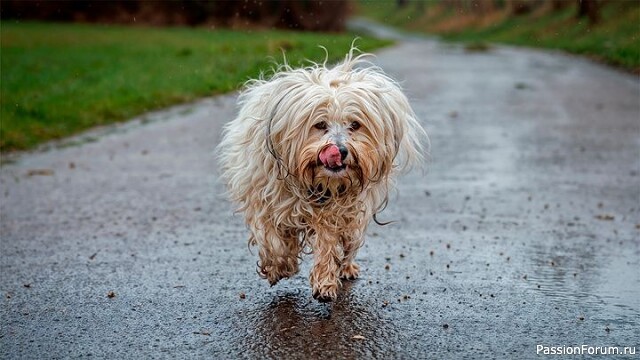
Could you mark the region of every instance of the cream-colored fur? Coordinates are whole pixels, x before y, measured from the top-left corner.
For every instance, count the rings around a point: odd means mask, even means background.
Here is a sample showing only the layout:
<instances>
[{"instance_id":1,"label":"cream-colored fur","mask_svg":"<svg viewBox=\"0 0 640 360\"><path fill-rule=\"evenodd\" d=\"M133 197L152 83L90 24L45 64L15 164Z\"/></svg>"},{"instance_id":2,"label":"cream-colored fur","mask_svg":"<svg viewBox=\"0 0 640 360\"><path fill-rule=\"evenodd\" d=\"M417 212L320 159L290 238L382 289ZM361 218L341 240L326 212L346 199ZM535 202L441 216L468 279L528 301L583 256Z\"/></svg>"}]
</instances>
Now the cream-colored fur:
<instances>
[{"instance_id":1,"label":"cream-colored fur","mask_svg":"<svg viewBox=\"0 0 640 360\"><path fill-rule=\"evenodd\" d=\"M399 85L378 68L363 60L367 53L355 57L353 48L343 62L331 68L321 63L297 70L283 64L269 80L259 79L248 82L239 99L239 115L226 125L223 138L218 148L222 175L228 186L231 199L239 203L239 211L243 212L250 231L249 244L259 246L259 274L273 284L298 272L301 255L306 248L314 254L314 263L310 276L314 298L324 302L335 299L342 279L356 279L360 269L354 261L356 253L363 243L365 231L370 221L386 204L394 175L399 171L421 162L427 138ZM339 146L342 161L322 162L320 152L332 153L326 148L331 146L335 156Z\"/></svg>"}]
</instances>

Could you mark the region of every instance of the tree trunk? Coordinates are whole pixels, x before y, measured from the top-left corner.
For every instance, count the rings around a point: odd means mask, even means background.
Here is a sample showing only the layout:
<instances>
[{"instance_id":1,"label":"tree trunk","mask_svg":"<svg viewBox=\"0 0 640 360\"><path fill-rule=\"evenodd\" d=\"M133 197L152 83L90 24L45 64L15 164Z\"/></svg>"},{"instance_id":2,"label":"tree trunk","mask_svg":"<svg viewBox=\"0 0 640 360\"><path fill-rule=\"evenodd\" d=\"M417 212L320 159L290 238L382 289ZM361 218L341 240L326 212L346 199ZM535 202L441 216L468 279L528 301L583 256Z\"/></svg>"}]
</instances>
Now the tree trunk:
<instances>
[{"instance_id":1,"label":"tree trunk","mask_svg":"<svg viewBox=\"0 0 640 360\"><path fill-rule=\"evenodd\" d=\"M578 0L578 12L577 17L579 18L588 17L591 24L596 24L599 20L599 5L597 0Z\"/></svg>"},{"instance_id":2,"label":"tree trunk","mask_svg":"<svg viewBox=\"0 0 640 360\"><path fill-rule=\"evenodd\" d=\"M556 11L559 10L566 8L567 6L571 4L571 2L567 0L551 0L551 4L552 10Z\"/></svg>"}]
</instances>

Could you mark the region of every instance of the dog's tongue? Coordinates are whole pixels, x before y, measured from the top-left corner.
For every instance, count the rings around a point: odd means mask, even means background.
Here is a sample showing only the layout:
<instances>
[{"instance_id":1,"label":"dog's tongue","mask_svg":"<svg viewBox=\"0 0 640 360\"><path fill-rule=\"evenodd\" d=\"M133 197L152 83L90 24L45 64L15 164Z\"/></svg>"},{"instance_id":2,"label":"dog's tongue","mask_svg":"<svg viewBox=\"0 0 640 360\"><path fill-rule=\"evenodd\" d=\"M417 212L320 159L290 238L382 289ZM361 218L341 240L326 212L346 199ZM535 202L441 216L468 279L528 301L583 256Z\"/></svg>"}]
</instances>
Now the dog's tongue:
<instances>
[{"instance_id":1,"label":"dog's tongue","mask_svg":"<svg viewBox=\"0 0 640 360\"><path fill-rule=\"evenodd\" d=\"M319 157L320 161L322 162L324 166L331 168L342 166L340 150L336 145L333 144L326 147L320 152Z\"/></svg>"}]
</instances>

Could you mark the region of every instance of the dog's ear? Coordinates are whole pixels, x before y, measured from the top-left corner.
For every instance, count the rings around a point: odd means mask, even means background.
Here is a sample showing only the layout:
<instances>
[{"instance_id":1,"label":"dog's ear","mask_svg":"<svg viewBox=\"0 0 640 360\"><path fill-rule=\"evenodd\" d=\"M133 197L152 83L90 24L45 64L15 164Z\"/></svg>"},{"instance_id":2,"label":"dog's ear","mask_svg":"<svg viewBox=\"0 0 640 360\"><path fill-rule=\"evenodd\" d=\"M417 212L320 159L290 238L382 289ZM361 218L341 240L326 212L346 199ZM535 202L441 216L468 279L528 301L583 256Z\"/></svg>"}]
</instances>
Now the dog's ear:
<instances>
[{"instance_id":1,"label":"dog's ear","mask_svg":"<svg viewBox=\"0 0 640 360\"><path fill-rule=\"evenodd\" d=\"M417 165L421 164L426 154L429 144L428 136L423 128L420 124L406 96L397 83L392 82L388 92L385 92L381 95L386 98L386 103L390 105L385 109L392 124L396 151L394 158L394 167L402 171L408 170Z\"/></svg>"},{"instance_id":2,"label":"dog's ear","mask_svg":"<svg viewBox=\"0 0 640 360\"><path fill-rule=\"evenodd\" d=\"M393 134L391 138L384 137L386 142L391 140L393 148L392 160L394 168L404 171L421 164L428 153L429 141L427 134L420 124L406 96L397 82L385 74L383 70L365 59L372 54L362 53L355 47L355 40L343 63L337 66L340 71L352 74L351 79L358 79L367 83L364 87L373 92L378 101L383 123L388 126L386 134Z\"/></svg>"},{"instance_id":3,"label":"dog's ear","mask_svg":"<svg viewBox=\"0 0 640 360\"><path fill-rule=\"evenodd\" d=\"M374 121L384 126L382 144L387 147L387 155L391 160L393 169L401 171L409 170L413 167L422 163L429 145L428 136L420 124L406 96L397 82L388 77L378 68L361 69L368 89L378 110L371 114L379 118Z\"/></svg>"},{"instance_id":4,"label":"dog's ear","mask_svg":"<svg viewBox=\"0 0 640 360\"><path fill-rule=\"evenodd\" d=\"M309 129L311 129L313 117L323 112L320 105L326 101L324 95L315 84L310 70L305 68L299 69L284 68L267 81L257 82L251 86L242 94L243 104L243 109L250 108L256 126L260 126L263 136L261 142L263 149L268 156L265 165L273 166L276 171L278 179L283 179L296 173L298 156L305 147Z\"/></svg>"}]
</instances>

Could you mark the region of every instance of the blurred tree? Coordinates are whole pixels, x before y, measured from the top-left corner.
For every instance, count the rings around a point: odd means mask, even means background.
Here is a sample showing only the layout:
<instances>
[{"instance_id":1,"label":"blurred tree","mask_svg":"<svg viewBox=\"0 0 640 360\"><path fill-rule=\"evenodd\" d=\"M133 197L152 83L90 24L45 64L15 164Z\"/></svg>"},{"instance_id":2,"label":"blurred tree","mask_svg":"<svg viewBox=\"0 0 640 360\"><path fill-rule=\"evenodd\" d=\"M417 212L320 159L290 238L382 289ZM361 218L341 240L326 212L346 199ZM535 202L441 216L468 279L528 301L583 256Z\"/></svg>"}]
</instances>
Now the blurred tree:
<instances>
[{"instance_id":1,"label":"blurred tree","mask_svg":"<svg viewBox=\"0 0 640 360\"><path fill-rule=\"evenodd\" d=\"M290 11L284 14L289 16L284 18L287 24L295 24L301 29L315 31L339 31L343 30L349 10L348 5L346 1L294 1L289 2Z\"/></svg>"},{"instance_id":2,"label":"blurred tree","mask_svg":"<svg viewBox=\"0 0 640 360\"><path fill-rule=\"evenodd\" d=\"M527 14L531 12L543 2L540 0L507 0L507 5L510 9L511 13L514 15L522 15Z\"/></svg>"},{"instance_id":3,"label":"blurred tree","mask_svg":"<svg viewBox=\"0 0 640 360\"><path fill-rule=\"evenodd\" d=\"M551 0L551 9L555 11L563 9L570 5L571 5L572 2L567 0Z\"/></svg>"},{"instance_id":4,"label":"blurred tree","mask_svg":"<svg viewBox=\"0 0 640 360\"><path fill-rule=\"evenodd\" d=\"M484 16L494 10L494 2L491 0L471 0L470 3L471 10L472 12L481 16Z\"/></svg>"},{"instance_id":5,"label":"blurred tree","mask_svg":"<svg viewBox=\"0 0 640 360\"><path fill-rule=\"evenodd\" d=\"M1 0L0 5L0 19L12 19L56 21L71 21L132 24L137 23L156 25L192 25L211 24L223 26L244 26L273 27L312 31L343 31L350 8L348 0L334 0L330 1L314 0L249 0L227 1L191 0L163 1L131 0L112 0L108 1L92 0L65 0L47 1Z\"/></svg>"},{"instance_id":6,"label":"blurred tree","mask_svg":"<svg viewBox=\"0 0 640 360\"><path fill-rule=\"evenodd\" d=\"M590 24L594 24L598 23L599 19L599 5L597 0L578 0L578 12L577 17L579 18L588 17Z\"/></svg>"}]
</instances>

